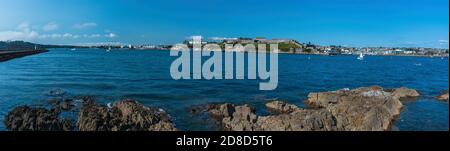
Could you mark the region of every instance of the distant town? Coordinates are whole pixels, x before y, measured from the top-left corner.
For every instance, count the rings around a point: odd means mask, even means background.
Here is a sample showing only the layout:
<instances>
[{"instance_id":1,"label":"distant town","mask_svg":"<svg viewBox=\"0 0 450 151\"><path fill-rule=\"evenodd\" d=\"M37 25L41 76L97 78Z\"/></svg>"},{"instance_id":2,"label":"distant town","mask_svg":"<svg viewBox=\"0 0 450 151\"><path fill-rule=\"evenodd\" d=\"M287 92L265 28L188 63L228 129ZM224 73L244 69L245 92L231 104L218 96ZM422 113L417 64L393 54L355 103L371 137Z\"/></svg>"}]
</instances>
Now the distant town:
<instances>
[{"instance_id":1,"label":"distant town","mask_svg":"<svg viewBox=\"0 0 450 151\"><path fill-rule=\"evenodd\" d=\"M309 42L303 43L293 39L268 39L263 37L247 38L249 37L229 38L213 37L209 38L205 38L201 36L196 37L202 39L202 45L211 44L217 44L223 48L224 50L225 44L243 44L241 45L253 44L257 47L261 44L278 44L279 53L302 54L331 55L355 55L359 54L372 55L383 55L410 56L449 57L449 49L410 47L350 47L335 45L324 46L315 44ZM18 41L0 41L0 51L29 50L38 49L61 48L67 48L72 49L81 48L114 49L143 50L170 50L174 45L149 45L143 44L139 45L123 44L106 44L82 46L72 45L48 45L36 44L28 42ZM193 43L192 39L196 36L192 36L181 42L192 48Z\"/></svg>"}]
</instances>

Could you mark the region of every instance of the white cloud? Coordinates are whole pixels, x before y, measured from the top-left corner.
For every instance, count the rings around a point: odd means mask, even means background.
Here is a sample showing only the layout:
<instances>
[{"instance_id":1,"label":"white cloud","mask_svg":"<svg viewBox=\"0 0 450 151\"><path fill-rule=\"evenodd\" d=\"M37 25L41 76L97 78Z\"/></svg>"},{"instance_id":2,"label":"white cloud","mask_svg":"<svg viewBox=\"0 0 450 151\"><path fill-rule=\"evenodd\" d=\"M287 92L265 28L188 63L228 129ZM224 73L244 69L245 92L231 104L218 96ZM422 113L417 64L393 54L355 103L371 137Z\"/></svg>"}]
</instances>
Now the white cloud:
<instances>
[{"instance_id":1,"label":"white cloud","mask_svg":"<svg viewBox=\"0 0 450 151\"><path fill-rule=\"evenodd\" d=\"M439 40L439 42L438 40L439 44L444 45L444 44L448 44L450 42L447 40Z\"/></svg>"},{"instance_id":2,"label":"white cloud","mask_svg":"<svg viewBox=\"0 0 450 151\"><path fill-rule=\"evenodd\" d=\"M87 23L75 24L73 27L73 28L78 29L84 29L93 28L97 26L97 24L93 22L89 22Z\"/></svg>"},{"instance_id":3,"label":"white cloud","mask_svg":"<svg viewBox=\"0 0 450 151\"><path fill-rule=\"evenodd\" d=\"M103 35L108 38L113 38L117 37L117 35L113 33L108 33L110 34Z\"/></svg>"},{"instance_id":4,"label":"white cloud","mask_svg":"<svg viewBox=\"0 0 450 151\"><path fill-rule=\"evenodd\" d=\"M102 36L99 34L89 34L91 35L87 34L84 34L83 37L86 38L99 38Z\"/></svg>"},{"instance_id":5,"label":"white cloud","mask_svg":"<svg viewBox=\"0 0 450 151\"><path fill-rule=\"evenodd\" d=\"M84 46L103 46L107 45L112 46L117 46L126 45L126 44L119 42L99 42L95 43L78 43L73 45Z\"/></svg>"},{"instance_id":6,"label":"white cloud","mask_svg":"<svg viewBox=\"0 0 450 151\"><path fill-rule=\"evenodd\" d=\"M41 28L45 31L53 31L58 29L59 27L59 25L53 22L52 22L50 23L49 23L42 27L44 28Z\"/></svg>"},{"instance_id":7,"label":"white cloud","mask_svg":"<svg viewBox=\"0 0 450 151\"><path fill-rule=\"evenodd\" d=\"M2 31L0 31L0 41L15 40L26 40L33 39L39 37L39 33L31 29L28 23L23 23L18 26L17 26L16 30Z\"/></svg>"},{"instance_id":8,"label":"white cloud","mask_svg":"<svg viewBox=\"0 0 450 151\"><path fill-rule=\"evenodd\" d=\"M38 37L42 39L46 39L50 38L55 39L70 39L87 38L113 38L117 37L117 35L113 33L103 35L99 34L84 34L82 35L67 33L63 34L49 34L39 35Z\"/></svg>"},{"instance_id":9,"label":"white cloud","mask_svg":"<svg viewBox=\"0 0 450 151\"><path fill-rule=\"evenodd\" d=\"M68 39L89 38L113 38L118 37L116 33L100 34L95 33L93 34L81 34L63 33L43 34L39 34L37 31L33 30L29 24L27 23L23 23L19 25L13 30L1 31L0 32L0 41L17 40L21 40L28 41L26 40L45 39ZM46 31L55 30L58 28L58 25L54 23L49 23L42 29ZM93 26L91 25L87 25L86 27L89 26Z\"/></svg>"}]
</instances>

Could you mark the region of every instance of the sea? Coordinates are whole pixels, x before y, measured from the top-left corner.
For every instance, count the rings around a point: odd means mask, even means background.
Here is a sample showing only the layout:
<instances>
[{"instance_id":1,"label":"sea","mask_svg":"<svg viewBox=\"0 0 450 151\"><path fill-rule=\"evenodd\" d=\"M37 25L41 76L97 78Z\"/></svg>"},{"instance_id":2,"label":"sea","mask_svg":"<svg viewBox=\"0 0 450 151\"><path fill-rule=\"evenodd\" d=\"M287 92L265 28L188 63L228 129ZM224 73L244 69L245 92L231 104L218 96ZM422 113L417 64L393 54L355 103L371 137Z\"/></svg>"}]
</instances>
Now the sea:
<instances>
[{"instance_id":1,"label":"sea","mask_svg":"<svg viewBox=\"0 0 450 151\"><path fill-rule=\"evenodd\" d=\"M314 92L332 91L347 88L351 89L376 85L388 88L408 87L416 90L422 95L414 100L405 101L400 117L395 121L394 130L405 131L449 131L449 103L434 99L438 94L449 89L449 58L433 57L383 56L365 56L364 60L357 60L358 56L350 55L327 56L311 55L279 54L278 64L278 87L272 91L259 91L260 80L174 80L170 74L170 66L177 57L170 56L169 51L159 50L124 50L114 49L108 52L103 49L81 49L73 50L61 48L62 49L50 49L50 52L15 59L0 63L0 131L7 130L4 123L5 115L15 107L22 105L40 106L46 104L55 92L67 98L83 96L92 96L101 104L113 103L122 99L134 99L147 106L160 108L169 113L178 130L195 131L210 131L218 130L217 126L205 117L191 114L190 108L211 103L220 103L249 104L255 107L258 114L268 114L263 105L272 100L282 100L303 107L309 93ZM76 117L76 112L65 115Z\"/></svg>"}]
</instances>

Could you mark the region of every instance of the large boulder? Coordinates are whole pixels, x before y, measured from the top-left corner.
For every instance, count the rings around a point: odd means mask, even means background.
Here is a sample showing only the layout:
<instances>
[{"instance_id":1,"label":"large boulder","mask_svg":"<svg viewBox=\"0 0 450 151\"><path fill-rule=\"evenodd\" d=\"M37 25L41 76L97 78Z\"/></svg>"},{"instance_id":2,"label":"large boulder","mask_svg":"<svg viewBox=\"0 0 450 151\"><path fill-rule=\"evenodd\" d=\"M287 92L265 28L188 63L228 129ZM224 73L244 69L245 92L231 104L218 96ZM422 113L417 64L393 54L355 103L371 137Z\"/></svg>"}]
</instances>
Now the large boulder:
<instances>
[{"instance_id":1,"label":"large boulder","mask_svg":"<svg viewBox=\"0 0 450 151\"><path fill-rule=\"evenodd\" d=\"M44 108L33 108L26 106L19 106L14 109L6 115L5 122L7 129L14 131L69 131L73 129L73 123L69 120L61 119L58 117L58 113Z\"/></svg>"},{"instance_id":2,"label":"large boulder","mask_svg":"<svg viewBox=\"0 0 450 151\"><path fill-rule=\"evenodd\" d=\"M413 93L416 91L410 91L410 89L402 88L394 90L392 93L385 91L380 86L374 86L370 87L366 87L345 91L337 91L318 93L311 93L305 102L310 105L326 109L328 111L332 114L336 122L336 126L338 130L355 131L379 131L390 130L393 120L399 115L403 105L399 99L415 96L419 93Z\"/></svg>"},{"instance_id":3,"label":"large boulder","mask_svg":"<svg viewBox=\"0 0 450 151\"><path fill-rule=\"evenodd\" d=\"M224 104L212 104L208 105L208 110L211 116L215 118L223 118L231 116L234 111L234 106L232 104L226 103Z\"/></svg>"},{"instance_id":4,"label":"large boulder","mask_svg":"<svg viewBox=\"0 0 450 151\"><path fill-rule=\"evenodd\" d=\"M298 110L300 109L297 106L289 104L285 102L281 101L272 101L265 104L267 109L272 112L277 113L291 113Z\"/></svg>"},{"instance_id":5,"label":"large boulder","mask_svg":"<svg viewBox=\"0 0 450 151\"><path fill-rule=\"evenodd\" d=\"M415 90L404 87L402 87L400 88L394 89L392 92L392 96L395 97L397 97L399 99L407 99L414 98L420 96L420 94Z\"/></svg>"},{"instance_id":6,"label":"large boulder","mask_svg":"<svg viewBox=\"0 0 450 151\"><path fill-rule=\"evenodd\" d=\"M255 113L254 109L247 105L243 105L241 106L237 106L234 108L234 112L231 116L223 118L222 122L224 127L224 129L228 130L237 131L252 131L256 129L255 126L256 121L257 123L257 117Z\"/></svg>"},{"instance_id":7,"label":"large boulder","mask_svg":"<svg viewBox=\"0 0 450 151\"><path fill-rule=\"evenodd\" d=\"M90 103L84 104L80 110L77 124L79 131L172 131L176 130L173 125L168 114L158 109L150 108L144 106L132 100L124 100L116 103L110 108L106 106L102 105L98 105L94 103Z\"/></svg>"}]
</instances>

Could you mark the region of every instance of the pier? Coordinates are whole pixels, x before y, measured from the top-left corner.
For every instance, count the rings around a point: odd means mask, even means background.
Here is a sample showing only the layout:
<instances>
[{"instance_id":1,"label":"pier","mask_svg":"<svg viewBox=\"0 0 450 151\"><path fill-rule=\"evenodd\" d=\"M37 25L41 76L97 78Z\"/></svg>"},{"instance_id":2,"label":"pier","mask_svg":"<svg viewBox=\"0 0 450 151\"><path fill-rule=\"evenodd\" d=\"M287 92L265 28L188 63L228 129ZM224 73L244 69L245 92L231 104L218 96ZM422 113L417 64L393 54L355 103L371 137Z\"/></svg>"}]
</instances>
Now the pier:
<instances>
[{"instance_id":1,"label":"pier","mask_svg":"<svg viewBox=\"0 0 450 151\"><path fill-rule=\"evenodd\" d=\"M7 61L13 59L22 57L32 55L41 53L48 52L48 50L23 50L19 51L0 51L0 62Z\"/></svg>"}]
</instances>

